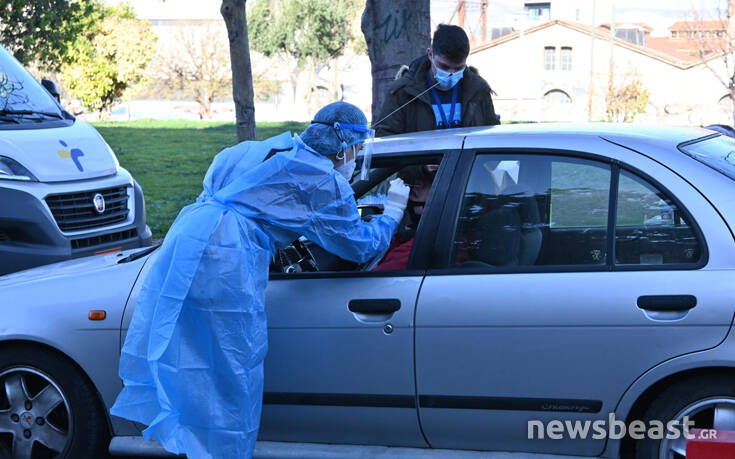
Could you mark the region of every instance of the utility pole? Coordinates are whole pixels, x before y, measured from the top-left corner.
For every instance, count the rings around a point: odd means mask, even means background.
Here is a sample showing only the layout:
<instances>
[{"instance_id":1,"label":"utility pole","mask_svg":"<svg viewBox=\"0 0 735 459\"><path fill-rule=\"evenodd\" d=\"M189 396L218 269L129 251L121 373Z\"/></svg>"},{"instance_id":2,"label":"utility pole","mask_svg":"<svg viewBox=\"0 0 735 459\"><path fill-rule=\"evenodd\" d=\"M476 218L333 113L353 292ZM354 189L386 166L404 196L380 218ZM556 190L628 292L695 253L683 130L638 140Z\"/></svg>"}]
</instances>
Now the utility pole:
<instances>
[{"instance_id":1,"label":"utility pole","mask_svg":"<svg viewBox=\"0 0 735 459\"><path fill-rule=\"evenodd\" d=\"M607 100L609 100L613 97L614 87L614 50L615 42L614 44L616 30L615 17L615 0L611 0L612 6L611 16L610 33L610 50L609 71L609 75ZM609 111L608 111L608 119L610 122Z\"/></svg>"},{"instance_id":2,"label":"utility pole","mask_svg":"<svg viewBox=\"0 0 735 459\"><path fill-rule=\"evenodd\" d=\"M459 16L459 26L464 29L465 22L466 16L466 7L465 0L459 0L458 4Z\"/></svg>"},{"instance_id":3,"label":"utility pole","mask_svg":"<svg viewBox=\"0 0 735 459\"><path fill-rule=\"evenodd\" d=\"M593 121L593 111L594 79L594 64L596 33L596 0L592 0L592 16L591 27L592 25L591 42L590 67L590 74L588 94L588 121Z\"/></svg>"},{"instance_id":4,"label":"utility pole","mask_svg":"<svg viewBox=\"0 0 735 459\"><path fill-rule=\"evenodd\" d=\"M481 31L482 43L487 43L487 12L488 2L487 0L483 0L481 6Z\"/></svg>"}]
</instances>

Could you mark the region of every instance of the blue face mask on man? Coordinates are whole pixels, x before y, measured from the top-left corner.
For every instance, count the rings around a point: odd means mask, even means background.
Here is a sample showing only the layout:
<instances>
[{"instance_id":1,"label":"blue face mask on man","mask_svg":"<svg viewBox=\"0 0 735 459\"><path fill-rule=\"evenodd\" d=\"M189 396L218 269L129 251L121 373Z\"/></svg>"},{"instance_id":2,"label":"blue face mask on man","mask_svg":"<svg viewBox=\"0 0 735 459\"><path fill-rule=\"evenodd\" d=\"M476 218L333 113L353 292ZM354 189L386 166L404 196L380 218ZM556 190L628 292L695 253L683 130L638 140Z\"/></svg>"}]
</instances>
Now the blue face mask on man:
<instances>
[{"instance_id":1,"label":"blue face mask on man","mask_svg":"<svg viewBox=\"0 0 735 459\"><path fill-rule=\"evenodd\" d=\"M437 68L436 73L434 77L441 87L447 89L454 87L462 78L465 69L452 73Z\"/></svg>"}]
</instances>

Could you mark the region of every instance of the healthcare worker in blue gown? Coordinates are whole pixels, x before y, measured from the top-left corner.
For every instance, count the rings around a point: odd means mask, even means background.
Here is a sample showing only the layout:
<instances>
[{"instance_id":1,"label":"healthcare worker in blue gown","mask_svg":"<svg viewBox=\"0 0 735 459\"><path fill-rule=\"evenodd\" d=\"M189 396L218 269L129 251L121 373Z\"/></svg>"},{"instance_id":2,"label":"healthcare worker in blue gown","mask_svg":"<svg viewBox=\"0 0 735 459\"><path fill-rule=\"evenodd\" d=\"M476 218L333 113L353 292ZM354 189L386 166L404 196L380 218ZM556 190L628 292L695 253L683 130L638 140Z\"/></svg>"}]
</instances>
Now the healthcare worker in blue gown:
<instances>
[{"instance_id":1,"label":"healthcare worker in blue gown","mask_svg":"<svg viewBox=\"0 0 735 459\"><path fill-rule=\"evenodd\" d=\"M267 332L264 299L270 261L276 250L303 236L344 259L364 263L387 249L407 203L409 188L397 179L390 186L384 214L364 223L360 218L348 179L354 174L356 153L369 132L364 114L356 106L338 101L322 108L301 136L285 133L263 141L246 141L222 151L215 158L204 179L203 191L195 203L183 208L170 230L143 284L122 351L119 373L125 385L110 412L114 415L145 424L144 438L159 441L169 452L187 454L189 458L252 458L261 415L263 386L263 363L267 349Z\"/></svg>"}]
</instances>

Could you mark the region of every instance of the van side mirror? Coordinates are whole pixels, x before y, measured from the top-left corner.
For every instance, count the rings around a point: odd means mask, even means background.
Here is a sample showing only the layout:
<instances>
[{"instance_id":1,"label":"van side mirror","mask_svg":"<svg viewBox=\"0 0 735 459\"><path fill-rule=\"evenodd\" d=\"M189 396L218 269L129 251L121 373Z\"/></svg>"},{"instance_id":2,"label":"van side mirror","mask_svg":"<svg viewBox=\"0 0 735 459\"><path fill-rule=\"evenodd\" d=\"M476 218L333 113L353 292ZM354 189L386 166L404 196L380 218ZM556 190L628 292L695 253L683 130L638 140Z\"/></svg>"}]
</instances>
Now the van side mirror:
<instances>
[{"instance_id":1,"label":"van side mirror","mask_svg":"<svg viewBox=\"0 0 735 459\"><path fill-rule=\"evenodd\" d=\"M60 94L58 90L57 86L54 81L44 78L41 82L42 85L50 94L53 97L58 101L56 102L60 102Z\"/></svg>"}]
</instances>

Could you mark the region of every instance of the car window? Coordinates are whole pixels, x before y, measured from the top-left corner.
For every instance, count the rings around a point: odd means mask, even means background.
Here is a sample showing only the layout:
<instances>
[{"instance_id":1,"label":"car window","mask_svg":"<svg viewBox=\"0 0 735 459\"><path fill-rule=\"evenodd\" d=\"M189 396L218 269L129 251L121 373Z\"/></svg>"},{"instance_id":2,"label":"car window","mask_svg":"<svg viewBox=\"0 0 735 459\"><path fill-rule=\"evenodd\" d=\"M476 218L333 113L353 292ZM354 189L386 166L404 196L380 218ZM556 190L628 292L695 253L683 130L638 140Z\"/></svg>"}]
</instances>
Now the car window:
<instances>
[{"instance_id":1,"label":"car window","mask_svg":"<svg viewBox=\"0 0 735 459\"><path fill-rule=\"evenodd\" d=\"M362 190L356 197L356 203L362 219L368 221L383 212L384 205L391 180L401 178L410 188L409 200L402 218L388 248L366 263L360 264L341 259L308 240L302 238L284 249L278 250L270 267L270 272L293 274L304 272L341 272L398 271L407 269L409 257L422 215L429 202L430 191L439 168L441 157L433 156L427 158L417 158L413 161L401 160L398 165L385 160L374 159L373 164L377 166L371 169L369 187Z\"/></svg>"},{"instance_id":2,"label":"car window","mask_svg":"<svg viewBox=\"0 0 735 459\"><path fill-rule=\"evenodd\" d=\"M454 266L467 268L560 265L600 265L606 263L607 234L611 171L608 164L583 159L554 156L478 154L474 163L461 205L459 219L454 239Z\"/></svg>"},{"instance_id":3,"label":"car window","mask_svg":"<svg viewBox=\"0 0 735 459\"><path fill-rule=\"evenodd\" d=\"M598 166L588 162L580 162L552 161L551 166L551 210L550 227L555 228L579 228L608 226L608 213L610 170L608 166Z\"/></svg>"},{"instance_id":4,"label":"car window","mask_svg":"<svg viewBox=\"0 0 735 459\"><path fill-rule=\"evenodd\" d=\"M655 265L693 263L699 261L702 251L696 235L680 208L654 186L641 178L623 169L620 174L618 192L616 220L616 264L625 265Z\"/></svg>"},{"instance_id":5,"label":"car window","mask_svg":"<svg viewBox=\"0 0 735 459\"><path fill-rule=\"evenodd\" d=\"M693 143L681 147L681 151L699 161L707 165L725 175L731 179L735 180L735 139L727 136L718 136L713 138Z\"/></svg>"}]
</instances>

